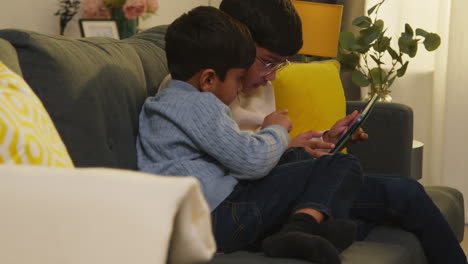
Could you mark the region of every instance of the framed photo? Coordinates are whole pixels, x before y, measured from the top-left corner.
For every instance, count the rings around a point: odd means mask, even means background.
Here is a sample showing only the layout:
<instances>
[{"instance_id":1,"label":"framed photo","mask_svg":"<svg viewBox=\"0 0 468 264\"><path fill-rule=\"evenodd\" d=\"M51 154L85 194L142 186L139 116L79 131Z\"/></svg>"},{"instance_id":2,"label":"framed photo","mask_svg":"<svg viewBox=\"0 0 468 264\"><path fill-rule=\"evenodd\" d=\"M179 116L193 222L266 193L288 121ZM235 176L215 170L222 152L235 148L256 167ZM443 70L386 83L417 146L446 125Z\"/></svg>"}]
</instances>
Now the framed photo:
<instances>
[{"instance_id":1,"label":"framed photo","mask_svg":"<svg viewBox=\"0 0 468 264\"><path fill-rule=\"evenodd\" d=\"M120 39L116 21L107 19L81 19L79 20L81 35L83 37L108 37L118 39Z\"/></svg>"}]
</instances>

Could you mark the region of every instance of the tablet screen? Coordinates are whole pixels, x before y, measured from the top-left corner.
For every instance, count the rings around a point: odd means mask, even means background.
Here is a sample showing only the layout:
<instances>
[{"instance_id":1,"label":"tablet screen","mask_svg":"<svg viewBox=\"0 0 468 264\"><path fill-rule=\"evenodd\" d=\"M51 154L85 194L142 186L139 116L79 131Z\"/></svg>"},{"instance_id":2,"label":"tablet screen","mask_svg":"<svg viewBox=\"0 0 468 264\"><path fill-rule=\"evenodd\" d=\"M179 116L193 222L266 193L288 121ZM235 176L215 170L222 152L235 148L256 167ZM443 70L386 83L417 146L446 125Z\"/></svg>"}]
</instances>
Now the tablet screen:
<instances>
[{"instance_id":1,"label":"tablet screen","mask_svg":"<svg viewBox=\"0 0 468 264\"><path fill-rule=\"evenodd\" d=\"M336 153L340 151L344 146L344 145L356 130L362 125L369 115L375 104L375 103L378 99L378 95L376 93L367 103L364 108L360 111L360 115L358 115L356 119L352 120L349 125L348 128L340 138L335 145L335 148L330 152L332 153Z\"/></svg>"}]
</instances>

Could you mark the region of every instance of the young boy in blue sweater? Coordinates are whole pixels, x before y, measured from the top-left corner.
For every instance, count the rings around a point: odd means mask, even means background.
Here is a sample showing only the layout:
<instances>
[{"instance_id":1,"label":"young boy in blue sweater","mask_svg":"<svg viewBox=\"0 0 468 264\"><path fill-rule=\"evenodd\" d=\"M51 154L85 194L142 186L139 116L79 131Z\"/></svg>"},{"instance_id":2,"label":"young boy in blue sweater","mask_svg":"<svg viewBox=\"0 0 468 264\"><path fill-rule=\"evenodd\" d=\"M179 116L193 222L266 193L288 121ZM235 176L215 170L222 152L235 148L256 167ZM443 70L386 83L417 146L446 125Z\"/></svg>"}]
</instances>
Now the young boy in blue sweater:
<instances>
[{"instance_id":1,"label":"young boy in blue sweater","mask_svg":"<svg viewBox=\"0 0 468 264\"><path fill-rule=\"evenodd\" d=\"M247 28L220 10L210 7L198 7L174 21L168 29L166 35L166 48L169 70L173 79L165 90L155 96L147 99L140 115L140 129L137 144L139 170L151 173L176 176L194 176L199 180L202 191L212 212L213 229L219 251L228 252L243 249L254 250L262 246L266 254L275 257L295 257L319 263L340 263L339 253L354 241L356 227L351 221L335 219L330 216L346 218L362 180L361 166L353 156L341 154L326 155L319 158L290 162L283 154L289 143L288 131L292 128L285 110L277 110L266 117L258 133L240 131L227 106L235 100L239 91L243 89L242 83L248 69L256 57L255 44ZM322 142L324 148L334 147L329 143Z\"/></svg>"}]
</instances>

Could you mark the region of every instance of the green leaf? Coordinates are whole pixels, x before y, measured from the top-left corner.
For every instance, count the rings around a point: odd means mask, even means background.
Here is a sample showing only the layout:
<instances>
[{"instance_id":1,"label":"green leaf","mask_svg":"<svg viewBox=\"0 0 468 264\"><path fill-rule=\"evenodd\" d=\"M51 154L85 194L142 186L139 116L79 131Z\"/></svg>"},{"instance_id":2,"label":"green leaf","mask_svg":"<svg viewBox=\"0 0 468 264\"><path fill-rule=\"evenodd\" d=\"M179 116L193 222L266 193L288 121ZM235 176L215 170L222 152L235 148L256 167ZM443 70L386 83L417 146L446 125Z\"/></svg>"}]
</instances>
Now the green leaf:
<instances>
[{"instance_id":1,"label":"green leaf","mask_svg":"<svg viewBox=\"0 0 468 264\"><path fill-rule=\"evenodd\" d=\"M375 63L379 65L383 64L383 62L380 62L382 61L375 56L371 54L372 55L370 55L372 59L373 59Z\"/></svg>"},{"instance_id":2,"label":"green leaf","mask_svg":"<svg viewBox=\"0 0 468 264\"><path fill-rule=\"evenodd\" d=\"M402 33L401 37L399 39L398 44L401 52L407 54L411 57L413 57L415 56L417 52L417 48L418 40L414 39L406 33Z\"/></svg>"},{"instance_id":3,"label":"green leaf","mask_svg":"<svg viewBox=\"0 0 468 264\"><path fill-rule=\"evenodd\" d=\"M383 84L387 77L387 73L384 69L376 67L376 68L371 69L370 74L370 75L372 79L372 83L375 84Z\"/></svg>"},{"instance_id":4,"label":"green leaf","mask_svg":"<svg viewBox=\"0 0 468 264\"><path fill-rule=\"evenodd\" d=\"M433 51L437 49L440 45L441 44L441 40L440 36L434 33L429 33L425 36L424 45L427 51Z\"/></svg>"},{"instance_id":5,"label":"green leaf","mask_svg":"<svg viewBox=\"0 0 468 264\"><path fill-rule=\"evenodd\" d=\"M381 35L381 37L379 37L378 41L374 44L373 48L378 52L383 52L388 49L386 48L389 47L391 39L387 37Z\"/></svg>"},{"instance_id":6,"label":"green leaf","mask_svg":"<svg viewBox=\"0 0 468 264\"><path fill-rule=\"evenodd\" d=\"M369 50L371 46L367 45L360 45L356 47L359 47L354 50L358 52L361 54L366 54Z\"/></svg>"},{"instance_id":7,"label":"green leaf","mask_svg":"<svg viewBox=\"0 0 468 264\"><path fill-rule=\"evenodd\" d=\"M341 47L342 48L346 50L350 50L352 46L354 46L356 43L354 34L351 32L341 32L339 38L339 43Z\"/></svg>"},{"instance_id":8,"label":"green leaf","mask_svg":"<svg viewBox=\"0 0 468 264\"><path fill-rule=\"evenodd\" d=\"M375 25L367 29L361 30L360 33L358 40L358 43L362 45L360 46L368 46L374 41L378 38L381 33L381 30L377 27Z\"/></svg>"},{"instance_id":9,"label":"green leaf","mask_svg":"<svg viewBox=\"0 0 468 264\"><path fill-rule=\"evenodd\" d=\"M366 16L360 16L362 17L357 17L357 18L353 20L352 24L361 28L369 28L371 26L372 22L371 18L370 18Z\"/></svg>"},{"instance_id":10,"label":"green leaf","mask_svg":"<svg viewBox=\"0 0 468 264\"><path fill-rule=\"evenodd\" d=\"M401 33L401 35L399 39L399 41L401 40L407 42L411 41L413 39L411 35L410 35L405 32Z\"/></svg>"},{"instance_id":11,"label":"green leaf","mask_svg":"<svg viewBox=\"0 0 468 264\"><path fill-rule=\"evenodd\" d=\"M103 0L103 2L106 7L113 8L122 8L126 1L127 0Z\"/></svg>"},{"instance_id":12,"label":"green leaf","mask_svg":"<svg viewBox=\"0 0 468 264\"><path fill-rule=\"evenodd\" d=\"M401 64L403 63L402 60L401 56L393 49L389 46L388 45L387 50L392 58L392 59L397 61Z\"/></svg>"},{"instance_id":13,"label":"green leaf","mask_svg":"<svg viewBox=\"0 0 468 264\"><path fill-rule=\"evenodd\" d=\"M406 72L409 62L410 61L406 61L403 66L399 69L397 71L397 75L398 77L402 77Z\"/></svg>"},{"instance_id":14,"label":"green leaf","mask_svg":"<svg viewBox=\"0 0 468 264\"><path fill-rule=\"evenodd\" d=\"M369 82L362 72L356 70L352 72L352 82L357 85L361 87L365 87L369 85L370 84Z\"/></svg>"},{"instance_id":15,"label":"green leaf","mask_svg":"<svg viewBox=\"0 0 468 264\"><path fill-rule=\"evenodd\" d=\"M381 6L381 3L379 3L370 8L367 12L368 15L371 15L380 4Z\"/></svg>"},{"instance_id":16,"label":"green leaf","mask_svg":"<svg viewBox=\"0 0 468 264\"><path fill-rule=\"evenodd\" d=\"M366 47L364 47L356 43L351 47L350 48L351 51L356 51L361 53L366 52L367 52L368 48L366 50Z\"/></svg>"},{"instance_id":17,"label":"green leaf","mask_svg":"<svg viewBox=\"0 0 468 264\"><path fill-rule=\"evenodd\" d=\"M384 21L380 19L376 21L373 26L379 29L380 32L382 32L384 27Z\"/></svg>"},{"instance_id":18,"label":"green leaf","mask_svg":"<svg viewBox=\"0 0 468 264\"><path fill-rule=\"evenodd\" d=\"M339 53L337 59L340 63L341 65L341 69L344 71L351 71L355 70L360 61L360 57L358 54L354 53L350 53L346 54L342 53Z\"/></svg>"},{"instance_id":19,"label":"green leaf","mask_svg":"<svg viewBox=\"0 0 468 264\"><path fill-rule=\"evenodd\" d=\"M409 52L407 54L412 58L416 56L418 48L418 41L416 40L412 40L409 44Z\"/></svg>"},{"instance_id":20,"label":"green leaf","mask_svg":"<svg viewBox=\"0 0 468 264\"><path fill-rule=\"evenodd\" d=\"M405 33L410 36L412 37L414 36L414 32L411 26L407 23L405 25Z\"/></svg>"},{"instance_id":21,"label":"green leaf","mask_svg":"<svg viewBox=\"0 0 468 264\"><path fill-rule=\"evenodd\" d=\"M397 77L396 75L388 81L387 89L388 88L394 83L394 82Z\"/></svg>"},{"instance_id":22,"label":"green leaf","mask_svg":"<svg viewBox=\"0 0 468 264\"><path fill-rule=\"evenodd\" d=\"M418 28L416 30L416 35L420 36L425 37L429 34L428 32L422 29Z\"/></svg>"}]
</instances>

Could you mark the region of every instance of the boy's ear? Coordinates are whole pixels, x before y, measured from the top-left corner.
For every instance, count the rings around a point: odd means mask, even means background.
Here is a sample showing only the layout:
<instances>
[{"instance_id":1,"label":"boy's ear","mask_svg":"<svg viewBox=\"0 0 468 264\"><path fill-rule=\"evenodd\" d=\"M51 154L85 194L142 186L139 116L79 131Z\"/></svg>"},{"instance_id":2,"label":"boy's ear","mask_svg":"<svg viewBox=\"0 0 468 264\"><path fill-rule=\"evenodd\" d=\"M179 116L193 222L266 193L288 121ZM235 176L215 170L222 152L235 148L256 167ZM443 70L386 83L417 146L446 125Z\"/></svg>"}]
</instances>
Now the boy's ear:
<instances>
[{"instance_id":1,"label":"boy's ear","mask_svg":"<svg viewBox=\"0 0 468 264\"><path fill-rule=\"evenodd\" d=\"M201 72L199 80L200 86L200 90L203 92L210 92L214 90L215 85L217 78L216 72L212 69L206 69Z\"/></svg>"}]
</instances>

